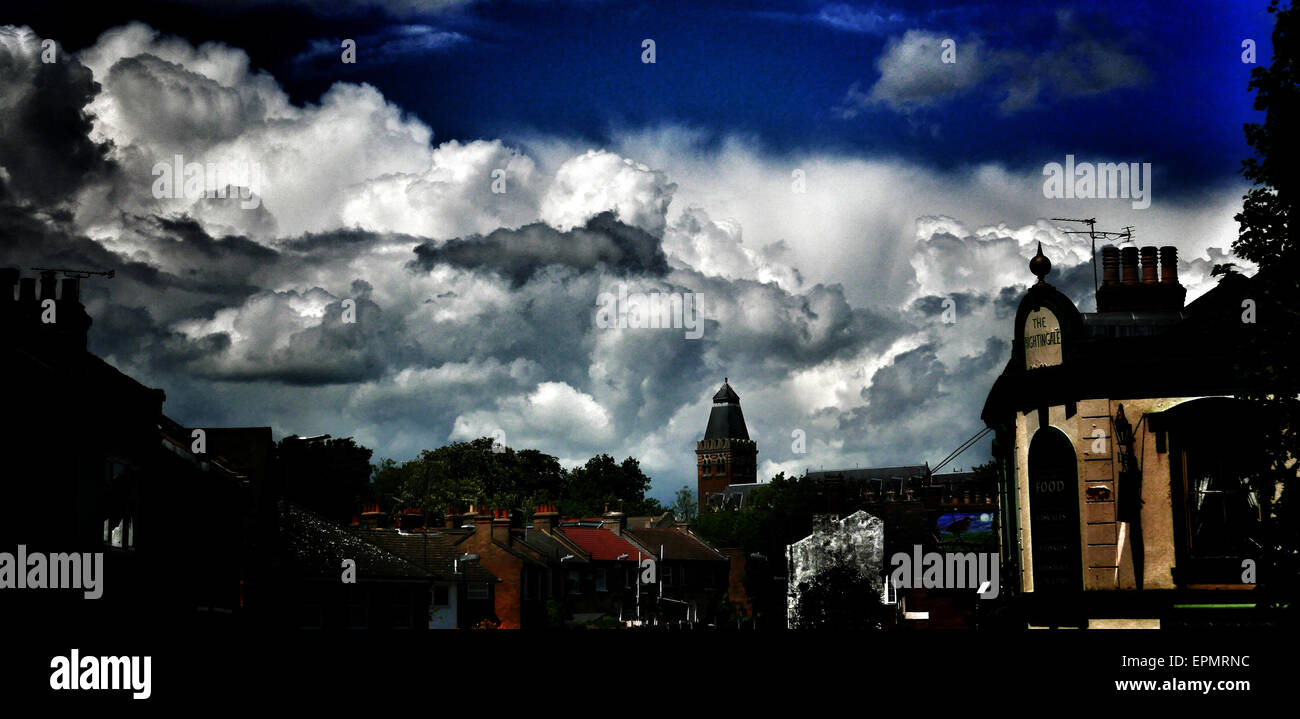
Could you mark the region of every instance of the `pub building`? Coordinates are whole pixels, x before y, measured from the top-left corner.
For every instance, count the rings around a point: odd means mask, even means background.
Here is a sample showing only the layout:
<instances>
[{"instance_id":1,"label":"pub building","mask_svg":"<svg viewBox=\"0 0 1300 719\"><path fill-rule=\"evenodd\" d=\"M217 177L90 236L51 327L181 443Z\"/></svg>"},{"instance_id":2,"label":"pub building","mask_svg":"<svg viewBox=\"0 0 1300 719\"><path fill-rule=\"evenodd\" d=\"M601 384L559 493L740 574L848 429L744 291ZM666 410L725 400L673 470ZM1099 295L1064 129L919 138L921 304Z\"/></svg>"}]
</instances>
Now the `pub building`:
<instances>
[{"instance_id":1,"label":"pub building","mask_svg":"<svg viewBox=\"0 0 1300 719\"><path fill-rule=\"evenodd\" d=\"M1252 279L1228 273L1214 289L1184 307L1186 289L1179 283L1175 247L1102 247L1103 282L1096 292L1097 312L1082 312L1046 279L1052 266L1040 247L1028 266L1038 279L1021 300L1015 318L1011 359L989 393L981 418L995 431L993 450L999 476L999 523L1003 589L1017 620L1032 627L1155 628L1248 624L1255 579L1246 568L1259 565L1264 526L1276 488L1263 486L1258 409L1233 395L1247 389L1234 354L1248 347L1253 327Z\"/></svg>"}]
</instances>

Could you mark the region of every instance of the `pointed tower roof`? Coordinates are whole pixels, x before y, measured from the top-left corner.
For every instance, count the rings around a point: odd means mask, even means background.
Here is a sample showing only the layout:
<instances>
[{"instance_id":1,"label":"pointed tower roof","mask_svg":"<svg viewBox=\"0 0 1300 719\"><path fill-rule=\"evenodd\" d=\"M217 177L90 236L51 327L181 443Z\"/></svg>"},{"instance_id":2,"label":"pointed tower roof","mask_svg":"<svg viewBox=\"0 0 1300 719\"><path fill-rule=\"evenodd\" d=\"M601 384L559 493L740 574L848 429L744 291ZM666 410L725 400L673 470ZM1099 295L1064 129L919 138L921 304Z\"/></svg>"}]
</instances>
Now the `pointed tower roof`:
<instances>
[{"instance_id":1,"label":"pointed tower roof","mask_svg":"<svg viewBox=\"0 0 1300 719\"><path fill-rule=\"evenodd\" d=\"M724 383L713 398L713 407L711 411L704 439L741 439L748 440L749 436L741 408L739 396L731 387L725 377Z\"/></svg>"},{"instance_id":2,"label":"pointed tower roof","mask_svg":"<svg viewBox=\"0 0 1300 719\"><path fill-rule=\"evenodd\" d=\"M724 403L739 404L739 396L729 384L724 377L724 382L718 392L713 396L713 403Z\"/></svg>"}]
</instances>

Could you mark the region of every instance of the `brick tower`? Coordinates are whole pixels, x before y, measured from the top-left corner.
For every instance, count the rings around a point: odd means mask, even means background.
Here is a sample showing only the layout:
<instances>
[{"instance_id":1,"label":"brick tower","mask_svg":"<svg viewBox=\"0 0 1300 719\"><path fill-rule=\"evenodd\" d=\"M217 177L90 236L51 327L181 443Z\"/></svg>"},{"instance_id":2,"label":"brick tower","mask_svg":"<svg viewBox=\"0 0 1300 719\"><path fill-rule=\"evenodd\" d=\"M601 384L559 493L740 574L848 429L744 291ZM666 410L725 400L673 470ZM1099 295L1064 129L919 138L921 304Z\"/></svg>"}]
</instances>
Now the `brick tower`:
<instances>
[{"instance_id":1,"label":"brick tower","mask_svg":"<svg viewBox=\"0 0 1300 719\"><path fill-rule=\"evenodd\" d=\"M738 395L724 378L723 385L713 398L713 404L704 438L697 443L697 463L698 499L701 512L708 506L709 497L725 489L732 484L756 483L756 444L749 438Z\"/></svg>"}]
</instances>

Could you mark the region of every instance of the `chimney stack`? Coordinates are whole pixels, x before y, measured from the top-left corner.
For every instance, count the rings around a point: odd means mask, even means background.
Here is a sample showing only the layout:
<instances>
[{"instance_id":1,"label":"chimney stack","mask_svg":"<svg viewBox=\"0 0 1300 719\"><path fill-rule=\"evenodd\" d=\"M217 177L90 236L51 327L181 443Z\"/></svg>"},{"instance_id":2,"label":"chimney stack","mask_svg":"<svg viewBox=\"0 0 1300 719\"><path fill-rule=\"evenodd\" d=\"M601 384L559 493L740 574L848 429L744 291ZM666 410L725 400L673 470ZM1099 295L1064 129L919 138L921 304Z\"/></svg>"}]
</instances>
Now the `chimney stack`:
<instances>
[{"instance_id":1,"label":"chimney stack","mask_svg":"<svg viewBox=\"0 0 1300 719\"><path fill-rule=\"evenodd\" d=\"M463 527L467 525L473 525L477 530L478 520L480 512L475 505L471 504L468 510L460 515L459 520L459 525Z\"/></svg>"},{"instance_id":2,"label":"chimney stack","mask_svg":"<svg viewBox=\"0 0 1300 719\"><path fill-rule=\"evenodd\" d=\"M501 509L493 509L491 512L491 535L492 539L505 545L509 546L511 542L511 519L509 510Z\"/></svg>"},{"instance_id":3,"label":"chimney stack","mask_svg":"<svg viewBox=\"0 0 1300 719\"><path fill-rule=\"evenodd\" d=\"M0 273L0 302L3 306L2 322L11 341L50 360L55 358L74 359L86 350L88 330L93 322L80 302L79 279L65 278L60 282L57 271L42 270L39 277L22 277L18 268L4 268ZM18 285L18 300L14 301L14 284ZM53 302L54 307L46 307L46 300Z\"/></svg>"},{"instance_id":4,"label":"chimney stack","mask_svg":"<svg viewBox=\"0 0 1300 719\"><path fill-rule=\"evenodd\" d=\"M603 519L605 524L610 525L610 528L616 535L621 536L626 527L626 515L620 511L605 512Z\"/></svg>"},{"instance_id":5,"label":"chimney stack","mask_svg":"<svg viewBox=\"0 0 1300 719\"><path fill-rule=\"evenodd\" d=\"M558 523L559 518L559 514L555 505L545 504L537 505L533 518L533 528L546 534L550 534Z\"/></svg>"},{"instance_id":6,"label":"chimney stack","mask_svg":"<svg viewBox=\"0 0 1300 719\"><path fill-rule=\"evenodd\" d=\"M1183 307L1187 289L1178 282L1177 261L1177 249L1171 246L1157 247L1153 246L1117 248L1105 245L1102 249L1103 281L1096 294L1098 312L1180 311ZM1116 283L1117 254L1121 280Z\"/></svg>"},{"instance_id":7,"label":"chimney stack","mask_svg":"<svg viewBox=\"0 0 1300 719\"><path fill-rule=\"evenodd\" d=\"M424 524L424 514L422 510L417 508L407 508L403 510L399 520L400 528L405 531L422 531L425 529Z\"/></svg>"},{"instance_id":8,"label":"chimney stack","mask_svg":"<svg viewBox=\"0 0 1300 719\"><path fill-rule=\"evenodd\" d=\"M1119 281L1119 248L1111 245L1106 245L1101 248L1103 271L1102 285L1116 285Z\"/></svg>"},{"instance_id":9,"label":"chimney stack","mask_svg":"<svg viewBox=\"0 0 1300 719\"><path fill-rule=\"evenodd\" d=\"M360 518L361 526L372 529L378 528L382 525L383 515L377 504L363 506L363 510Z\"/></svg>"},{"instance_id":10,"label":"chimney stack","mask_svg":"<svg viewBox=\"0 0 1300 719\"><path fill-rule=\"evenodd\" d=\"M1157 248L1154 246L1146 246L1141 248L1141 258L1142 284L1154 284L1158 281L1157 258Z\"/></svg>"}]
</instances>

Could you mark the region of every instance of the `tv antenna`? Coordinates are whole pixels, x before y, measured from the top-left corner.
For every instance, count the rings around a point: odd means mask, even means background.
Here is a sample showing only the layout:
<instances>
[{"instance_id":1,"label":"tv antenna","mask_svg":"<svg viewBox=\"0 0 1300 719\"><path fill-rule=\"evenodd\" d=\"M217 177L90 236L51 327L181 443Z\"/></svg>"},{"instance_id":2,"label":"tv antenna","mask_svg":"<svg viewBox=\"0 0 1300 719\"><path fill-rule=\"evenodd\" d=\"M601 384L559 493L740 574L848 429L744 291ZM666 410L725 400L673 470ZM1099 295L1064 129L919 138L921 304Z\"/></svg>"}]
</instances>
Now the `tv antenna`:
<instances>
[{"instance_id":1,"label":"tv antenna","mask_svg":"<svg viewBox=\"0 0 1300 719\"><path fill-rule=\"evenodd\" d=\"M1122 242L1128 242L1132 240L1133 226L1125 226L1121 232L1095 230L1096 218L1079 219L1073 218L1049 218L1054 221L1073 222L1087 224L1089 229L1072 231L1068 230L1061 230L1065 234L1088 234L1091 241L1091 252L1094 277L1094 294L1099 286L1097 273L1096 252L1096 240L1099 236L1103 239L1118 238L1123 238Z\"/></svg>"},{"instance_id":2,"label":"tv antenna","mask_svg":"<svg viewBox=\"0 0 1300 719\"><path fill-rule=\"evenodd\" d=\"M32 269L39 272L60 273L66 278L85 279L94 276L98 276L110 279L114 278L115 274L114 270L101 271L57 268L49 268L33 267Z\"/></svg>"}]
</instances>

